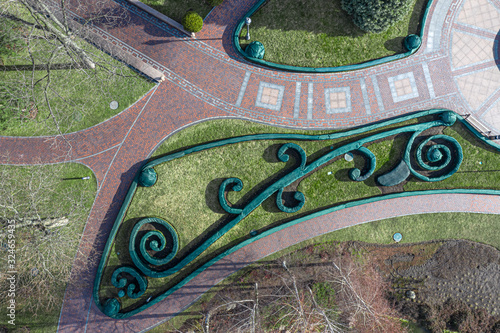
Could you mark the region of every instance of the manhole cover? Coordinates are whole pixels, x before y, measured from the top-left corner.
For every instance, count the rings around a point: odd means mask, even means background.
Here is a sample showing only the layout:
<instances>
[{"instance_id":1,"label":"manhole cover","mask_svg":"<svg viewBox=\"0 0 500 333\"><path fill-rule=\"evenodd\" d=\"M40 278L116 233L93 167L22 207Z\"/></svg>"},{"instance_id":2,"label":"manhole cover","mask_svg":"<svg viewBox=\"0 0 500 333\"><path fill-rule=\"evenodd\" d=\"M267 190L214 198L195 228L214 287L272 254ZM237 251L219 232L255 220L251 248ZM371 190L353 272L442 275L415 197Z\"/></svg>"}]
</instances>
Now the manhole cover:
<instances>
[{"instance_id":1,"label":"manhole cover","mask_svg":"<svg viewBox=\"0 0 500 333\"><path fill-rule=\"evenodd\" d=\"M113 110L117 109L118 107L118 102L116 101L112 101L110 104L110 108Z\"/></svg>"},{"instance_id":2,"label":"manhole cover","mask_svg":"<svg viewBox=\"0 0 500 333\"><path fill-rule=\"evenodd\" d=\"M402 234L400 233L395 233L393 236L394 241L396 242L400 242L402 239Z\"/></svg>"},{"instance_id":3,"label":"manhole cover","mask_svg":"<svg viewBox=\"0 0 500 333\"><path fill-rule=\"evenodd\" d=\"M345 160L349 162L353 160L353 155L350 153L346 153L344 156Z\"/></svg>"},{"instance_id":4,"label":"manhole cover","mask_svg":"<svg viewBox=\"0 0 500 333\"><path fill-rule=\"evenodd\" d=\"M416 297L416 295L414 291L413 290L409 290L405 292L406 296L407 297L411 299L415 299Z\"/></svg>"}]
</instances>

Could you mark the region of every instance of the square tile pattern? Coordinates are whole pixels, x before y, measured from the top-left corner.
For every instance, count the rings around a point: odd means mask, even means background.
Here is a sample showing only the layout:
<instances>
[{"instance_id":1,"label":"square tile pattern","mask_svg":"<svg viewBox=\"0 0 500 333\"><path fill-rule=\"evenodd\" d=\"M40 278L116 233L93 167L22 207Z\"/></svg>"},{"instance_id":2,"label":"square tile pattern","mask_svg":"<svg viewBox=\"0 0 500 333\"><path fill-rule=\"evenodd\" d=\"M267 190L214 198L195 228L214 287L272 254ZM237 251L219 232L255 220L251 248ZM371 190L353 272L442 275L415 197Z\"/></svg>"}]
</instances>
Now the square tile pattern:
<instances>
[{"instance_id":1,"label":"square tile pattern","mask_svg":"<svg viewBox=\"0 0 500 333\"><path fill-rule=\"evenodd\" d=\"M351 110L351 100L350 87L341 87L337 88L331 88L325 89L325 97L326 113L328 114L350 112Z\"/></svg>"},{"instance_id":2,"label":"square tile pattern","mask_svg":"<svg viewBox=\"0 0 500 333\"><path fill-rule=\"evenodd\" d=\"M388 80L392 96L395 103L414 98L419 96L414 76L413 72L409 72L392 77L389 77Z\"/></svg>"},{"instance_id":3,"label":"square tile pattern","mask_svg":"<svg viewBox=\"0 0 500 333\"><path fill-rule=\"evenodd\" d=\"M261 102L265 104L271 104L275 106L276 106L278 99L279 94L279 90L267 87L264 87L262 91Z\"/></svg>"},{"instance_id":4,"label":"square tile pattern","mask_svg":"<svg viewBox=\"0 0 500 333\"><path fill-rule=\"evenodd\" d=\"M462 8L458 17L458 22L477 27L487 30L494 33L497 33L499 28L500 16L499 10L491 3L495 1L481 0L469 0L464 3Z\"/></svg>"},{"instance_id":5,"label":"square tile pattern","mask_svg":"<svg viewBox=\"0 0 500 333\"><path fill-rule=\"evenodd\" d=\"M264 82L260 82L259 85L257 96L255 104L256 106L273 110L278 111L280 110L283 98L284 90L284 86Z\"/></svg>"}]
</instances>

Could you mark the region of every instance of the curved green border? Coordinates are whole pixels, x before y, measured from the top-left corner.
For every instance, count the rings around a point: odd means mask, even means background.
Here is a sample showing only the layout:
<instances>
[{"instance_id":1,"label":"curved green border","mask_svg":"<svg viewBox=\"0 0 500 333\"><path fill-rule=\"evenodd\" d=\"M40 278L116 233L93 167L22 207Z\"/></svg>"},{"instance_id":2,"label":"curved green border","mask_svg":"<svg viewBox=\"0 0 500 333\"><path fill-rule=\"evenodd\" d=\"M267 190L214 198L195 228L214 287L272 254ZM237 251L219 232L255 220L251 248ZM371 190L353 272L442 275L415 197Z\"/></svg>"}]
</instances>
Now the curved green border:
<instances>
[{"instance_id":1,"label":"curved green border","mask_svg":"<svg viewBox=\"0 0 500 333\"><path fill-rule=\"evenodd\" d=\"M311 67L303 67L278 64L259 59L249 57L242 49L239 42L239 35L245 23L246 17L251 17L267 0L261 0L251 8L240 20L238 24L237 24L233 33L233 47L241 56L250 61L270 68L288 71L314 73L327 73L349 71L357 70L382 64L407 57L416 52L420 47L406 52L380 58L357 64L334 67L321 67L317 68ZM421 27L419 36L423 41L423 36L428 14L433 1L434 0L428 0L421 24Z\"/></svg>"},{"instance_id":2,"label":"curved green border","mask_svg":"<svg viewBox=\"0 0 500 333\"><path fill-rule=\"evenodd\" d=\"M104 312L105 304L101 304L99 300L99 287L110 250L120 225L130 204L138 184L139 178L143 170L174 159L196 152L225 145L253 140L288 139L309 140L319 140L336 139L359 134L420 117L442 113L451 110L445 109L432 109L374 124L365 126L351 130L329 134L319 135L291 134L264 134L250 135L226 139L200 145L175 153L158 158L147 163L137 173L129 189L115 221L103 251L94 282L93 297L98 308ZM455 189L451 190L432 190L405 192L379 196L354 201L326 209L288 222L258 234L251 238L242 242L227 250L198 268L176 285L158 297L132 311L125 313L118 313L112 318L123 319L136 314L161 301L183 286L203 271L222 258L255 241L278 231L310 219L324 215L343 209L388 199L411 196L435 194L458 193L477 194L500 195L500 190ZM500 152L500 145L489 140L464 120L464 118L457 114L457 120L467 127L477 138Z\"/></svg>"}]
</instances>

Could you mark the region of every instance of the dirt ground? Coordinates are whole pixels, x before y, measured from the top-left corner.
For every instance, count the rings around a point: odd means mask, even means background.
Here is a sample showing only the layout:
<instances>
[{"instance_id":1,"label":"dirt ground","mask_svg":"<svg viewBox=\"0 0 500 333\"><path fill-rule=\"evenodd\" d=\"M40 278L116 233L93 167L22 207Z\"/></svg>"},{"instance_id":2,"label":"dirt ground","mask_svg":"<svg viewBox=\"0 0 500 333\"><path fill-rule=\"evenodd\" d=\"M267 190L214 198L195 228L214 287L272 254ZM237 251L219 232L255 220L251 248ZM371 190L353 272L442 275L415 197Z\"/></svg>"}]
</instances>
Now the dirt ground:
<instances>
[{"instance_id":1,"label":"dirt ground","mask_svg":"<svg viewBox=\"0 0 500 333\"><path fill-rule=\"evenodd\" d=\"M493 316L500 314L500 251L493 247L478 243L462 240L455 240L442 243L430 243L413 246L403 246L373 249L372 253L376 253L379 260L384 260L384 264L379 266L386 274L390 274L395 288L415 290L416 300L420 302L435 305L441 304L451 298L461 300L471 307L484 309ZM390 249L396 250L394 254L390 254Z\"/></svg>"},{"instance_id":2,"label":"dirt ground","mask_svg":"<svg viewBox=\"0 0 500 333\"><path fill-rule=\"evenodd\" d=\"M260 325L255 332L302 332L305 326L295 324L301 317L292 310L298 303L313 327L324 327L325 317L347 329L340 331L359 332L370 332L381 331L368 326L360 326L359 322L372 320L368 311L360 317L359 310L352 307L353 296L357 293L384 317L397 317L419 322L433 332L441 332L445 328L463 332L500 332L500 251L491 246L464 240L448 240L409 244L399 244L383 245L358 242L332 242L308 246L278 259L260 262L234 276L231 282L213 290L213 296L201 305L203 317L188 321L180 328L180 332L197 332L203 330L210 312L210 331L223 332L237 328L244 333L258 319ZM354 293L342 287L341 278L347 276L356 289ZM399 333L405 330L390 322L382 331ZM330 311L328 316L317 315L322 311ZM254 314L258 297L260 310ZM409 297L408 290L415 293L414 300ZM342 271L336 269L338 264Z\"/></svg>"}]
</instances>

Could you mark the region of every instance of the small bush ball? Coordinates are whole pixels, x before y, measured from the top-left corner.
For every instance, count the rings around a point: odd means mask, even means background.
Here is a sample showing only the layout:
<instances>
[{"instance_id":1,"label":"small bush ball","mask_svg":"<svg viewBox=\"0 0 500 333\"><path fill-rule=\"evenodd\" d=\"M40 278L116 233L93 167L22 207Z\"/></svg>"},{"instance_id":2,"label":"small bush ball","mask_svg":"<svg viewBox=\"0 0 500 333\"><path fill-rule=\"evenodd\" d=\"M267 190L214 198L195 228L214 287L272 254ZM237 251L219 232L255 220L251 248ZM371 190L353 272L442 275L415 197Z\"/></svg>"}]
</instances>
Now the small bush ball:
<instances>
[{"instance_id":1,"label":"small bush ball","mask_svg":"<svg viewBox=\"0 0 500 333\"><path fill-rule=\"evenodd\" d=\"M194 32L194 33L198 32L202 29L203 25L203 20L201 16L197 13L193 11L189 11L184 17L182 20L182 23L185 29L190 32Z\"/></svg>"}]
</instances>

